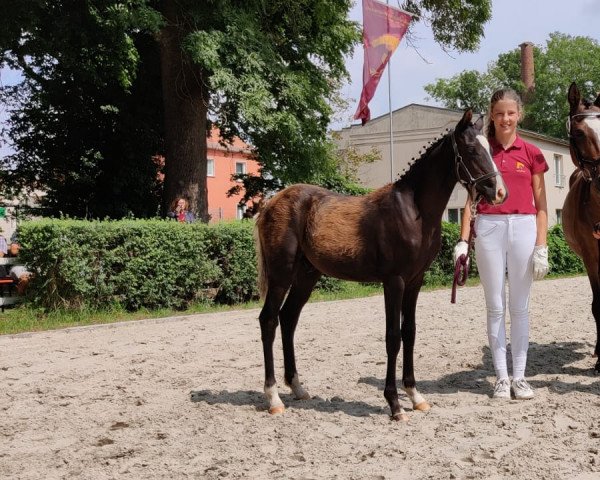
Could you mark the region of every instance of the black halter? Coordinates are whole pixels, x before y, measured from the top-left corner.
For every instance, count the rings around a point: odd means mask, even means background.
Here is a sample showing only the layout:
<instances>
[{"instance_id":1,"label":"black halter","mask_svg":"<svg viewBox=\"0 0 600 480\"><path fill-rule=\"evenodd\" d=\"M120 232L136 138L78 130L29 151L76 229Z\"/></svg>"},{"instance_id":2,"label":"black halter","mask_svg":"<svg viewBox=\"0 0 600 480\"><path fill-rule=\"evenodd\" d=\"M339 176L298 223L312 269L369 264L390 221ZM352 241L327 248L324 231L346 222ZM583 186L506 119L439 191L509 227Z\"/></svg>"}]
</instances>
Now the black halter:
<instances>
[{"instance_id":1,"label":"black halter","mask_svg":"<svg viewBox=\"0 0 600 480\"><path fill-rule=\"evenodd\" d=\"M592 176L585 180L592 181L600 175L600 157L589 159L584 158L576 144L575 139L571 133L571 119L576 117L591 118L600 118L600 112L585 112L581 113L577 113L567 118L566 125L569 136L570 145L575 153L575 159L583 172L590 171Z\"/></svg>"},{"instance_id":2,"label":"black halter","mask_svg":"<svg viewBox=\"0 0 600 480\"><path fill-rule=\"evenodd\" d=\"M450 135L455 157L455 169L458 182L465 187L470 194L472 199L475 200L477 196L476 193L476 185L490 178L497 176L500 172L496 171L484 174L477 178L474 178L469 170L463 161L462 157L458 151L457 143L454 134L454 130L450 130ZM468 180L463 179L460 174L461 168L464 172Z\"/></svg>"}]
</instances>

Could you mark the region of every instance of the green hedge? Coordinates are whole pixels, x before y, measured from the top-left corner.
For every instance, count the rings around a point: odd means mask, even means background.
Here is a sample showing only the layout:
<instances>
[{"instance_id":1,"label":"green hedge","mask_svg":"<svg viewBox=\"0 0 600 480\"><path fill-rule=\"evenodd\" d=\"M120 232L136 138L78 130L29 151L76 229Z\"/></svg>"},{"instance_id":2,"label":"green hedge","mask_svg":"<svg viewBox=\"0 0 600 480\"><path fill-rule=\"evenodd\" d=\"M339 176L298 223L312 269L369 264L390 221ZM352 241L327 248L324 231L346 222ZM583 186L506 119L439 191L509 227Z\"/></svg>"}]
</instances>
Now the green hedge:
<instances>
[{"instance_id":1,"label":"green hedge","mask_svg":"<svg viewBox=\"0 0 600 480\"><path fill-rule=\"evenodd\" d=\"M51 309L100 309L119 306L129 310L166 308L183 309L195 302L210 302L224 304L242 303L257 298L256 265L252 222L233 222L214 225L190 224L159 220L87 221L70 220L43 220L23 223L20 229L21 259L35 274L30 287L27 300L33 305ZM425 275L425 284L431 286L451 285L454 271L452 252L459 235L458 224L442 223L442 250ZM583 264L566 244L560 226L554 226L549 233L551 274L572 274L583 273ZM340 287L340 280L325 277L319 282L318 288L334 292ZM475 262L471 262L470 278L477 275Z\"/></svg>"},{"instance_id":2,"label":"green hedge","mask_svg":"<svg viewBox=\"0 0 600 480\"><path fill-rule=\"evenodd\" d=\"M230 303L246 301L256 295L255 282L256 270L253 264L252 226L241 223L211 227L201 224L181 224L177 222L157 220L91 221L61 220L43 220L23 224L20 229L21 255L24 262L35 274L29 292L29 300L35 305L51 309L61 308L72 309L85 308L98 309L119 305L129 310L165 308L184 309L192 302L216 301Z\"/></svg>"},{"instance_id":3,"label":"green hedge","mask_svg":"<svg viewBox=\"0 0 600 480\"><path fill-rule=\"evenodd\" d=\"M548 243L550 270L551 274L567 275L584 273L585 269L582 261L570 248L566 242L561 225L555 225L548 231Z\"/></svg>"}]
</instances>

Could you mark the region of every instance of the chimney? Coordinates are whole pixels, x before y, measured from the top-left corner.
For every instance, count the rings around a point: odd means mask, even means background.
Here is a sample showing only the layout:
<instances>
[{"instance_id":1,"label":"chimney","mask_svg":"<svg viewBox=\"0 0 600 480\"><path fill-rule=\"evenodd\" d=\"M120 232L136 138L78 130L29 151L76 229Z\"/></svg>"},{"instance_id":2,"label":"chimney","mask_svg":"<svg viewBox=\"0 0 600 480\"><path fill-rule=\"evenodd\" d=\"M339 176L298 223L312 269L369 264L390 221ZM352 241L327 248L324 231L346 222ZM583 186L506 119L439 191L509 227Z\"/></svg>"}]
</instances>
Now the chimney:
<instances>
[{"instance_id":1,"label":"chimney","mask_svg":"<svg viewBox=\"0 0 600 480\"><path fill-rule=\"evenodd\" d=\"M533 43L529 42L520 43L521 51L521 79L524 85L523 100L524 103L528 103L532 99L535 87L534 59L533 50Z\"/></svg>"}]
</instances>

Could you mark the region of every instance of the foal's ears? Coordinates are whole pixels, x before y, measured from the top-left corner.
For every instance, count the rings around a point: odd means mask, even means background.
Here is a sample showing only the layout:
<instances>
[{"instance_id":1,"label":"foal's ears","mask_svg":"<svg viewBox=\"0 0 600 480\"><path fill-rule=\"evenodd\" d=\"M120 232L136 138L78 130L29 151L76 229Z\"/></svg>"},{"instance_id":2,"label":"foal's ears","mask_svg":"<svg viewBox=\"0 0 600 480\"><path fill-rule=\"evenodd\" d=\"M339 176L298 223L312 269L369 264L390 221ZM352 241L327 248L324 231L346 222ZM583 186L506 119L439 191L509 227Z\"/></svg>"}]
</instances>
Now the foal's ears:
<instances>
[{"instance_id":1,"label":"foal's ears","mask_svg":"<svg viewBox=\"0 0 600 480\"><path fill-rule=\"evenodd\" d=\"M578 108L581 103L581 95L579 90L575 82L572 82L569 88L568 93L568 100L570 107L570 116L577 112ZM598 97L595 101L599 101Z\"/></svg>"},{"instance_id":2,"label":"foal's ears","mask_svg":"<svg viewBox=\"0 0 600 480\"><path fill-rule=\"evenodd\" d=\"M472 109L468 108L464 113L462 118L461 119L458 123L456 128L460 131L465 129L471 124L472 118L473 112L472 114Z\"/></svg>"}]
</instances>

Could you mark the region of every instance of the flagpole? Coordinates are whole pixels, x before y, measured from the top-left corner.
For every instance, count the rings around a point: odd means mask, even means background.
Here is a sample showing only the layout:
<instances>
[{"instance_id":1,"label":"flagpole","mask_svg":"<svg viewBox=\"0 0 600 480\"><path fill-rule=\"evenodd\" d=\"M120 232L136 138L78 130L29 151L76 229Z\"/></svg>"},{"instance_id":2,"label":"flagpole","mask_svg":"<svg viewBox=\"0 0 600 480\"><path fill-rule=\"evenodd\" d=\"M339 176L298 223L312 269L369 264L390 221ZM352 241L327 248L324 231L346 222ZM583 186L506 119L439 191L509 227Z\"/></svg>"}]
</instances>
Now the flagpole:
<instances>
[{"instance_id":1,"label":"flagpole","mask_svg":"<svg viewBox=\"0 0 600 480\"><path fill-rule=\"evenodd\" d=\"M394 182L394 166L393 135L393 118L392 111L391 88L391 55L388 61L388 95L389 117L389 124L390 134L389 133L390 140L390 182ZM390 5L389 4L389 0L386 0L386 4Z\"/></svg>"}]
</instances>

